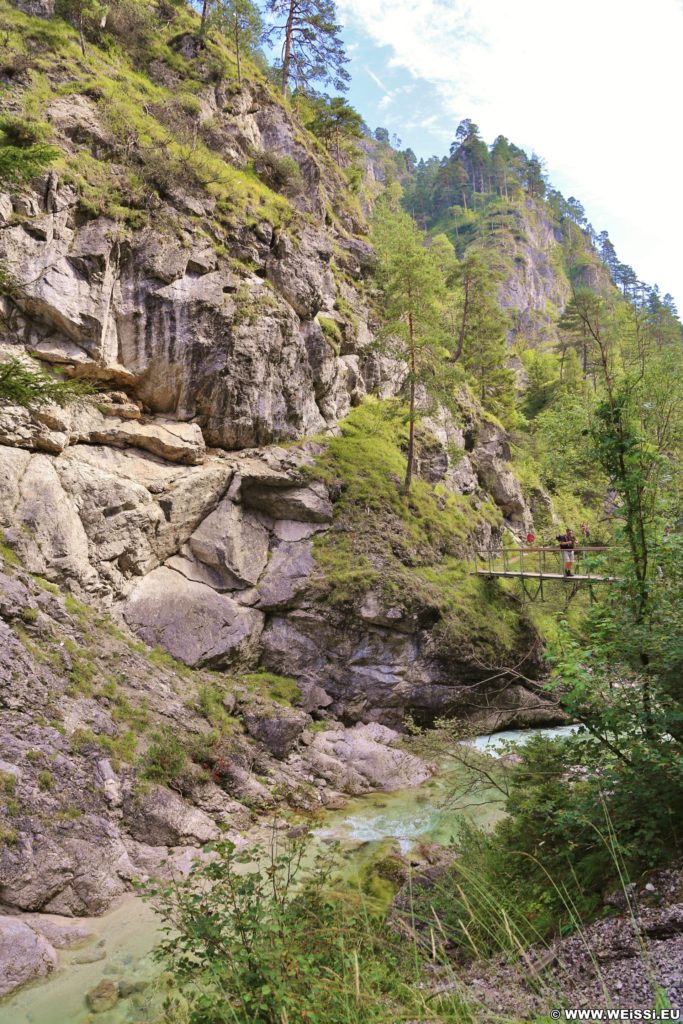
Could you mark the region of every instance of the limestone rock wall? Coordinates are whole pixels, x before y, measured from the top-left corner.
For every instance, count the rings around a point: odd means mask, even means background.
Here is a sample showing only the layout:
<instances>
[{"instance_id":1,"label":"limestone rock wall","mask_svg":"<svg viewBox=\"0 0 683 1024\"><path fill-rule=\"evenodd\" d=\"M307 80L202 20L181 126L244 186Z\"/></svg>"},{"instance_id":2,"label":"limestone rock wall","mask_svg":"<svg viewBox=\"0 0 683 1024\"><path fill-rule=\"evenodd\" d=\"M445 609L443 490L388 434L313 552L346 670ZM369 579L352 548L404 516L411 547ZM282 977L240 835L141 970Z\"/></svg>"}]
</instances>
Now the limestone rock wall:
<instances>
[{"instance_id":1,"label":"limestone rock wall","mask_svg":"<svg viewBox=\"0 0 683 1024\"><path fill-rule=\"evenodd\" d=\"M236 94L221 83L200 92L200 124L210 124L213 149L229 163L242 167L260 154L295 161L302 186L292 198L289 224L277 226L253 209L241 210L228 230L214 217L216 201L211 195L177 191L164 202L157 197L155 211L144 228L84 213L77 189L52 171L32 183L32 188L0 194L1 341L74 375L118 385L146 412L200 427L206 444L234 450L289 439L331 428L371 387L388 387L380 360L371 352L367 309L358 286L372 265L372 251L364 238L368 227L345 211L345 184L333 167L314 154L302 130L262 87L246 85ZM120 148L94 99L77 94L53 99L46 111L57 144L69 155L116 159ZM336 324L344 345L332 345L320 326L320 315ZM330 204L338 209L335 224L328 222Z\"/></svg>"},{"instance_id":2,"label":"limestone rock wall","mask_svg":"<svg viewBox=\"0 0 683 1024\"><path fill-rule=\"evenodd\" d=\"M506 689L504 704L471 688L481 675L472 669L466 650L446 660L435 648L432 631L440 616L426 608L423 617L400 606L386 608L379 594L370 591L349 614L326 604L314 550L316 537L334 527L334 504L325 486L311 476L311 467L322 444L310 441L289 449L275 446L238 452L205 449L188 425L153 416L127 419L107 414L121 409L112 398L102 413L87 400L69 409L5 410L0 465L5 485L0 495L0 525L5 541L28 570L69 589L85 601L104 607L152 647L160 647L189 666L224 671L260 666L298 680L306 712L333 714L345 722L378 722L400 729L406 710L427 721L446 713L478 719L484 729L545 716L523 690ZM443 412L424 421L431 440L419 463L419 472L455 493L480 495L497 503L510 531L525 529L532 520L518 482L507 466L509 447L501 429L484 420L476 425L476 443ZM490 528L480 543L490 542Z\"/></svg>"}]
</instances>

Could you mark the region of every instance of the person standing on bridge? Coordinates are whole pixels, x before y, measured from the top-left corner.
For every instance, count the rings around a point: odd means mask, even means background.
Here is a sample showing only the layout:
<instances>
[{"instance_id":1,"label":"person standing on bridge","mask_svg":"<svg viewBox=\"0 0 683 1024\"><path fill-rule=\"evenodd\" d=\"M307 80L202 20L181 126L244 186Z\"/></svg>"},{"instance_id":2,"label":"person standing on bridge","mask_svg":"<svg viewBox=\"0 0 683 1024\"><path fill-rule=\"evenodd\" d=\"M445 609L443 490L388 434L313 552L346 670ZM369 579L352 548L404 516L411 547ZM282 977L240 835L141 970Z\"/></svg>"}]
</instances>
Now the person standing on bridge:
<instances>
[{"instance_id":1,"label":"person standing on bridge","mask_svg":"<svg viewBox=\"0 0 683 1024\"><path fill-rule=\"evenodd\" d=\"M556 537L562 554L564 567L564 574L567 578L573 576L574 560L574 551L576 540L574 533L570 528L566 528L565 533Z\"/></svg>"}]
</instances>

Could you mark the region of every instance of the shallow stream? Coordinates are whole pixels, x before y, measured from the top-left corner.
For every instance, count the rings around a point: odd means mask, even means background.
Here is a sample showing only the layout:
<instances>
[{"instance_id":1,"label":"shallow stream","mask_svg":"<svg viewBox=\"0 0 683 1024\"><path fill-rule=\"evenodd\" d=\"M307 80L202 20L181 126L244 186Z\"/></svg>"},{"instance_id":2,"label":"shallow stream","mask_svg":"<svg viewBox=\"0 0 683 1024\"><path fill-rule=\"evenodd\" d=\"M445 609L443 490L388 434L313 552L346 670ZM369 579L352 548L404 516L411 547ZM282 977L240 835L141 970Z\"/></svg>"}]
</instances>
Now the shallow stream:
<instances>
[{"instance_id":1,"label":"shallow stream","mask_svg":"<svg viewBox=\"0 0 683 1024\"><path fill-rule=\"evenodd\" d=\"M157 987L156 983L145 993L122 1001L111 1011L91 1016L85 1007L84 995L103 978L139 980L158 977L158 968L149 954L160 936L158 919L149 905L129 894L111 912L87 922L95 937L87 946L74 950L60 950L60 969L46 979L30 985L0 1004L0 1024L83 1024L91 1020L101 1024L145 1024L150 1018L147 1007L149 996ZM326 813L322 823L313 832L314 845L337 839L345 850L366 860L373 849L368 844L383 844L389 839L395 839L404 853L419 842L448 843L457 828L458 818L464 816L480 825L492 825L503 814L494 792L452 803L445 798L453 776L437 773L432 779L412 789L390 793L375 793L349 801L342 810ZM478 738L472 742L479 749L495 754L509 741L521 743L540 732L553 736L565 735L573 726L544 730L512 730ZM93 955L99 958L89 963L77 962Z\"/></svg>"}]
</instances>

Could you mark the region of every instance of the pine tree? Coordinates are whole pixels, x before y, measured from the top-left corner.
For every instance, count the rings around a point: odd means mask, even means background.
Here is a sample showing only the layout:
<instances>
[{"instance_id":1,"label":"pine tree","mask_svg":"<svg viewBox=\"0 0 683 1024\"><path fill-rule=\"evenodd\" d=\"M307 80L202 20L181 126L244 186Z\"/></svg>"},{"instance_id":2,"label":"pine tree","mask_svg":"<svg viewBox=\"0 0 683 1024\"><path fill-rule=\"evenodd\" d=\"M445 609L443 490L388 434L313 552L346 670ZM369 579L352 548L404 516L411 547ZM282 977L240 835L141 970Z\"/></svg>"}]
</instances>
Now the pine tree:
<instances>
[{"instance_id":1,"label":"pine tree","mask_svg":"<svg viewBox=\"0 0 683 1024\"><path fill-rule=\"evenodd\" d=\"M346 91L349 75L345 66L348 62L341 37L341 28L336 19L336 9L333 0L268 0L267 9L276 22L269 32L269 39L282 38L281 75L281 91L285 96L290 81L303 88L317 81L333 85L338 91Z\"/></svg>"},{"instance_id":2,"label":"pine tree","mask_svg":"<svg viewBox=\"0 0 683 1024\"><path fill-rule=\"evenodd\" d=\"M205 0L202 12L202 24L204 28L214 25L232 40L235 48L238 82L241 88L242 80L241 59L245 52L254 52L263 40L264 32L263 21L259 10L251 0L215 0L209 11L207 7L208 0Z\"/></svg>"},{"instance_id":3,"label":"pine tree","mask_svg":"<svg viewBox=\"0 0 683 1024\"><path fill-rule=\"evenodd\" d=\"M475 250L469 250L458 269L456 292L456 312L457 334L454 340L453 360L461 359L469 374L474 378L477 394L484 407L504 419L509 418L514 408L514 375L508 367L507 318L497 305L494 279L481 254Z\"/></svg>"},{"instance_id":4,"label":"pine tree","mask_svg":"<svg viewBox=\"0 0 683 1024\"><path fill-rule=\"evenodd\" d=\"M86 35L104 26L107 10L106 5L99 0L58 0L55 11L78 29L80 45L84 57L86 54L85 39Z\"/></svg>"},{"instance_id":5,"label":"pine tree","mask_svg":"<svg viewBox=\"0 0 683 1024\"><path fill-rule=\"evenodd\" d=\"M341 97L321 97L316 100L314 117L308 125L309 129L329 147L334 142L337 163L341 164L341 145L343 141L362 137L363 120L360 114Z\"/></svg>"},{"instance_id":6,"label":"pine tree","mask_svg":"<svg viewBox=\"0 0 683 1024\"><path fill-rule=\"evenodd\" d=\"M383 333L392 355L407 364L408 416L409 435L404 489L406 493L410 490L413 472L418 388L423 389L431 398L442 397L448 393L453 379L453 365L450 361L447 345L448 340L443 328L443 310L444 282L436 261L425 247L423 236L410 216L400 208L396 191L378 201L373 223L372 237L378 256L378 277L382 294Z\"/></svg>"}]
</instances>

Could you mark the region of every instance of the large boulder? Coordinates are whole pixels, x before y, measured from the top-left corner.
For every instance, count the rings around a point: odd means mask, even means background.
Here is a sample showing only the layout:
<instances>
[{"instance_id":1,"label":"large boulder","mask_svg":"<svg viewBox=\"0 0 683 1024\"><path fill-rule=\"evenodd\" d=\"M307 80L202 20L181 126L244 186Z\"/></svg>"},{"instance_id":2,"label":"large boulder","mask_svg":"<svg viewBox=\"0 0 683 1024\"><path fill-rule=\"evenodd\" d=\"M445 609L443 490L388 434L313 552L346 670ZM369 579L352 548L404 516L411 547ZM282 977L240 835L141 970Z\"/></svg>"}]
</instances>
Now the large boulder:
<instances>
[{"instance_id":1,"label":"large boulder","mask_svg":"<svg viewBox=\"0 0 683 1024\"><path fill-rule=\"evenodd\" d=\"M78 830L72 829L66 836L44 833L32 835L24 833L16 846L3 850L0 856L0 901L22 910L39 911L68 916L96 915L103 912L127 887L126 883L134 874L116 827L101 815L83 815L79 821Z\"/></svg>"},{"instance_id":2,"label":"large boulder","mask_svg":"<svg viewBox=\"0 0 683 1024\"><path fill-rule=\"evenodd\" d=\"M0 998L20 986L37 978L45 976L56 968L58 961L57 953L45 937L39 934L17 917L0 916Z\"/></svg>"},{"instance_id":3,"label":"large boulder","mask_svg":"<svg viewBox=\"0 0 683 1024\"><path fill-rule=\"evenodd\" d=\"M327 490L323 484L315 482L305 487L275 487L262 483L245 481L242 485L242 500L246 506L260 510L277 519L285 519L316 523L328 523L332 521L333 509Z\"/></svg>"},{"instance_id":4,"label":"large boulder","mask_svg":"<svg viewBox=\"0 0 683 1024\"><path fill-rule=\"evenodd\" d=\"M254 609L242 607L224 594L219 594L207 585L189 580L170 568L160 567L145 577L131 595L126 603L124 614L129 626L151 646L159 646L189 665L225 666L238 661L247 662L254 657L263 625L263 615Z\"/></svg>"},{"instance_id":5,"label":"large boulder","mask_svg":"<svg viewBox=\"0 0 683 1024\"><path fill-rule=\"evenodd\" d=\"M483 488L487 490L506 518L525 527L531 525L531 516L523 495L519 482L507 465L499 457L489 454L483 450L476 453L476 471Z\"/></svg>"},{"instance_id":6,"label":"large boulder","mask_svg":"<svg viewBox=\"0 0 683 1024\"><path fill-rule=\"evenodd\" d=\"M266 706L255 704L245 711L243 718L248 733L263 744L278 759L284 758L293 750L311 719L308 714L301 710L273 705Z\"/></svg>"},{"instance_id":7,"label":"large boulder","mask_svg":"<svg viewBox=\"0 0 683 1024\"><path fill-rule=\"evenodd\" d=\"M221 589L242 589L256 584L267 562L269 543L269 532L257 515L225 499L200 525L189 539L188 547L194 558L210 568L222 585Z\"/></svg>"},{"instance_id":8,"label":"large boulder","mask_svg":"<svg viewBox=\"0 0 683 1024\"><path fill-rule=\"evenodd\" d=\"M220 832L214 821L203 811L186 803L179 794L163 786L156 785L136 799L130 801L126 808L128 830L134 839L153 846L172 846L201 844L219 838Z\"/></svg>"},{"instance_id":9,"label":"large boulder","mask_svg":"<svg viewBox=\"0 0 683 1024\"><path fill-rule=\"evenodd\" d=\"M316 734L304 755L305 760L316 773L324 777L339 790L354 794L360 794L371 789L389 791L417 786L431 776L431 769L425 762L413 755L392 746L399 738L398 733L377 723L357 725L350 729L337 727Z\"/></svg>"},{"instance_id":10,"label":"large boulder","mask_svg":"<svg viewBox=\"0 0 683 1024\"><path fill-rule=\"evenodd\" d=\"M27 568L56 581L69 580L73 588L98 593L126 594L132 578L147 574L181 547L217 503L231 480L232 468L225 462L215 458L199 466L180 466L167 463L147 453L101 446L74 444L57 458L0 445L0 470L6 485L0 492L0 528Z\"/></svg>"},{"instance_id":11,"label":"large boulder","mask_svg":"<svg viewBox=\"0 0 683 1024\"><path fill-rule=\"evenodd\" d=\"M305 590L315 565L312 549L312 543L309 539L296 542L282 542L273 551L266 571L257 588L258 606L262 609L284 608L292 604L298 595Z\"/></svg>"}]
</instances>

